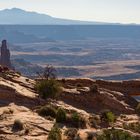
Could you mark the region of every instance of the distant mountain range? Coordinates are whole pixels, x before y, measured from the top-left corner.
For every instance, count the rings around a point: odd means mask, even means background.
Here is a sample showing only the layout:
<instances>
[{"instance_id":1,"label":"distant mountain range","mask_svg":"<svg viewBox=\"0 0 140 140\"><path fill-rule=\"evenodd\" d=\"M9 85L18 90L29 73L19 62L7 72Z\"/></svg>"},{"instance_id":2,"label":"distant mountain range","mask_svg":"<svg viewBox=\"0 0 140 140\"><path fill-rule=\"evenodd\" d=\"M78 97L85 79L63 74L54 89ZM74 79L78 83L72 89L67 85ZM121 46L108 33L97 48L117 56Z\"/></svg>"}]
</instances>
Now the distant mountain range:
<instances>
[{"instance_id":1,"label":"distant mountain range","mask_svg":"<svg viewBox=\"0 0 140 140\"><path fill-rule=\"evenodd\" d=\"M0 24L7 24L14 25L12 24L27 25L107 25L107 24L111 25L113 23L97 22L82 21L76 20L72 20L56 18L50 16L45 14L41 14L36 12L31 12L27 11L17 8L14 8L10 9L5 9L0 11Z\"/></svg>"}]
</instances>

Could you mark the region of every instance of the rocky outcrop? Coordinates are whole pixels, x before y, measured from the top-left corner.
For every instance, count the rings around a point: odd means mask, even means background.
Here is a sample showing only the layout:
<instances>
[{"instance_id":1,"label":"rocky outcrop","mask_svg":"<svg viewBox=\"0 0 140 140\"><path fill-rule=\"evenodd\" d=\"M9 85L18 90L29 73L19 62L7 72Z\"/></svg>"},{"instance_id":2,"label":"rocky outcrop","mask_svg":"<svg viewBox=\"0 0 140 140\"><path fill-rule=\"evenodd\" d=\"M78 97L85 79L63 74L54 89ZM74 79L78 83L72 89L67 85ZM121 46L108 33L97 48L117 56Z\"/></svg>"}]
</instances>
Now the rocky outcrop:
<instances>
[{"instance_id":1,"label":"rocky outcrop","mask_svg":"<svg viewBox=\"0 0 140 140\"><path fill-rule=\"evenodd\" d=\"M62 100L67 103L72 105L78 108L80 108L89 112L99 113L103 111L104 110L108 109L115 113L120 114L122 113L131 114L135 113L134 106L136 103L133 98L129 99L129 97L127 97L121 93L119 92L111 91L103 89L100 89L99 93L93 93L85 87L85 91L84 89L80 90L74 89L64 89L63 95L62 93L61 96L60 100ZM129 104L131 100L133 101L134 105L133 104Z\"/></svg>"},{"instance_id":2,"label":"rocky outcrop","mask_svg":"<svg viewBox=\"0 0 140 140\"><path fill-rule=\"evenodd\" d=\"M24 106L20 106L13 103L12 103L7 106L3 107L0 108L0 119L1 123L0 124L0 140L47 140L47 137L49 132L53 126L55 122L45 119L37 114L38 113L33 113L30 109ZM12 128L13 124L15 120L20 120L23 125L24 129L21 131L19 131L15 132ZM28 133L26 132L28 129ZM10 112L11 110L11 114Z\"/></svg>"},{"instance_id":3,"label":"rocky outcrop","mask_svg":"<svg viewBox=\"0 0 140 140\"><path fill-rule=\"evenodd\" d=\"M137 104L137 101L132 97L128 95L130 94L126 94L125 90L132 88L136 88L137 90L138 86L133 86L131 82L123 82L115 83L115 82L111 84L111 82L103 82L103 81L99 83L99 81L95 81L90 79L65 79L64 90L63 94L61 96L61 100L82 109L87 110L90 112L93 112L98 113L106 109L110 109L112 111L116 113L123 113L130 114L135 113L135 108ZM94 93L90 91L90 87L95 84L97 84L99 92L98 93ZM117 87L115 86L118 85ZM118 90L121 89L123 90Z\"/></svg>"},{"instance_id":4,"label":"rocky outcrop","mask_svg":"<svg viewBox=\"0 0 140 140\"><path fill-rule=\"evenodd\" d=\"M97 84L96 81L89 79L67 79L59 80L63 86L63 91L58 99L58 100L49 99L45 100L39 98L34 89L35 81L22 76L19 74L11 70L5 72L5 70L1 66L2 71L0 74L0 123L0 139L9 140L23 139L32 140L36 139L39 140L46 140L49 133L51 129L55 123L55 119L48 117L44 118L38 115L36 111L43 105L50 105L56 108L62 108L66 111L68 116L71 114L76 112L85 118L86 124L86 128L82 128L78 129L78 135L83 139L81 140L87 139L87 132L92 132L96 133L102 131L103 128L109 128L102 123L100 123L96 126L91 125L92 121L90 118L96 117L100 121L101 112L107 109L111 110L113 112L117 115L117 118L113 125L116 129L123 129L123 124L125 123L138 122L140 117L136 114L134 105L136 101L135 101L130 97L121 92L114 91L102 87L100 83L99 86L100 86L96 92L90 91L90 85ZM12 128L15 120L19 120L23 125L24 129L20 131L14 131ZM65 126L60 128L62 132L62 136L63 140L67 140L67 136L65 139L64 132L69 128L69 124L65 124ZM140 134L134 133L135 136ZM119 115L123 113L123 117Z\"/></svg>"},{"instance_id":5,"label":"rocky outcrop","mask_svg":"<svg viewBox=\"0 0 140 140\"><path fill-rule=\"evenodd\" d=\"M96 82L99 86L100 87L114 91L122 92L122 93L130 95L136 95L134 94L139 93L140 96L140 80L123 81L108 81L100 80L96 80Z\"/></svg>"},{"instance_id":6,"label":"rocky outcrop","mask_svg":"<svg viewBox=\"0 0 140 140\"><path fill-rule=\"evenodd\" d=\"M91 85L96 83L97 85L97 82L93 80L87 79L66 79L64 87L64 91L61 95L60 100L62 100L70 104L83 109L88 110L92 112L99 112L105 109L109 109L117 113L125 113L130 114L135 113L134 107L138 104L136 103L138 102L128 95L113 89L113 90L104 87L103 85L99 84L99 92L95 93L91 92L90 89ZM1 94L0 98L1 102L14 102L18 104L23 104L29 107L30 105L33 106L39 104L40 100L37 99L36 96L35 92L33 88L34 82L34 80L28 79L26 81L26 78L18 75L14 74L14 72L10 74L10 71L8 76L7 74L3 77L5 78L0 77L0 94ZM77 87L80 85L82 87ZM21 99L24 98L24 100Z\"/></svg>"},{"instance_id":7,"label":"rocky outcrop","mask_svg":"<svg viewBox=\"0 0 140 140\"><path fill-rule=\"evenodd\" d=\"M33 90L34 81L25 77L23 77L17 74L13 71L7 71L5 74L4 72L0 74L0 106L3 106L8 105L8 104L13 102L17 104L18 105L23 105L29 108L38 105L40 103L40 99L38 98L37 97ZM43 101L42 102L43 104Z\"/></svg>"},{"instance_id":8,"label":"rocky outcrop","mask_svg":"<svg viewBox=\"0 0 140 140\"><path fill-rule=\"evenodd\" d=\"M3 40L2 43L0 50L1 51L0 54L1 54L0 63L2 66L7 67L10 69L14 69L13 68L11 64L10 57L10 52L8 48L7 49L7 44L6 40Z\"/></svg>"},{"instance_id":9,"label":"rocky outcrop","mask_svg":"<svg viewBox=\"0 0 140 140\"><path fill-rule=\"evenodd\" d=\"M78 78L80 79L68 78L70 79L66 79L67 86L68 85L69 85L68 89L71 85L72 87L76 85L77 85L81 84L80 85L85 87L90 86L93 84L97 84L99 88L102 88L107 89L111 91L115 91L120 92L126 95L134 97L136 96L140 96L140 80L136 80L122 81L112 81L98 80L94 80L87 78Z\"/></svg>"}]
</instances>

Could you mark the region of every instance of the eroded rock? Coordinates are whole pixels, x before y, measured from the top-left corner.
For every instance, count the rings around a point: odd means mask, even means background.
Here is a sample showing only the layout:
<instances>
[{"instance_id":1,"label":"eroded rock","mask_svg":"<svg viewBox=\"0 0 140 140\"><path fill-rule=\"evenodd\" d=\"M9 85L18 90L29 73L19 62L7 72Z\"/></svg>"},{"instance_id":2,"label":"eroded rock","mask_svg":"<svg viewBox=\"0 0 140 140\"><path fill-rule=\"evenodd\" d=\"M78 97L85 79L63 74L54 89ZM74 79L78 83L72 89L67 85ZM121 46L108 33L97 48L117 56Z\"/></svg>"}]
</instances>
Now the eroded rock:
<instances>
[{"instance_id":1,"label":"eroded rock","mask_svg":"<svg viewBox=\"0 0 140 140\"><path fill-rule=\"evenodd\" d=\"M3 40L2 43L0 51L1 51L0 54L1 54L0 63L1 65L10 69L14 69L13 68L11 64L10 57L10 52L8 48L7 49L7 44L6 40Z\"/></svg>"}]
</instances>

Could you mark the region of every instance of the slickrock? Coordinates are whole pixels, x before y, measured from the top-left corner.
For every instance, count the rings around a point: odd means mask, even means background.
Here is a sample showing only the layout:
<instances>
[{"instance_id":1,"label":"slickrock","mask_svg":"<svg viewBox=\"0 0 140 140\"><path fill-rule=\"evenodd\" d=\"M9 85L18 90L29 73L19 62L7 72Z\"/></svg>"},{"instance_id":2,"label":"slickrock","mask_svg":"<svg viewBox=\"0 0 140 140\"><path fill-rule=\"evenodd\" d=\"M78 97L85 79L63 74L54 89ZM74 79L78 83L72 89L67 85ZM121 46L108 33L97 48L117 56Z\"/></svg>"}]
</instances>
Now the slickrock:
<instances>
[{"instance_id":1,"label":"slickrock","mask_svg":"<svg viewBox=\"0 0 140 140\"><path fill-rule=\"evenodd\" d=\"M54 122L52 121L46 120L45 118L41 117L37 114L33 112L29 109L23 106L18 106L13 103L12 103L5 107L1 107L0 112L0 134L1 138L2 136L6 138L4 139L11 140L26 140L24 139L31 140L43 140L47 139L48 132L50 131L54 124ZM12 130L12 126L15 120L20 120L24 125L24 130L19 132L15 132ZM7 110L11 110L14 112L10 114L7 114L5 113L9 111ZM28 129L29 131L29 133L27 134L25 134L25 130Z\"/></svg>"},{"instance_id":2,"label":"slickrock","mask_svg":"<svg viewBox=\"0 0 140 140\"><path fill-rule=\"evenodd\" d=\"M105 126L99 123L97 127L90 126L89 117L93 116L101 120L101 115L104 110L108 109L118 116L115 123L114 121L114 127L128 132L133 135L140 136L136 132L124 130L123 123L127 123L138 122L140 118L135 112L135 108L137 101L127 94L114 89L112 90L109 88L105 88L105 86L100 83L96 93L91 90L91 86L96 84L99 82L89 79L65 79L65 81L58 80L63 84L62 92L57 100L51 99L44 100L39 98L37 94L34 89L35 81L28 78L24 77L19 74L15 72L10 70L6 71L2 67L2 72L0 72L0 139L3 140L46 140L51 129L55 123L55 119L45 118L38 115L36 111L39 106L46 105L51 105L58 109L58 108L62 108L66 111L67 115L69 115L76 112L84 118L86 122L86 128L78 128L78 133L80 137L84 140L87 138L88 133L92 133L96 135L97 132L101 132ZM20 120L24 125L24 129L20 131L16 132L12 129L15 120ZM69 129L69 125L65 124L60 124L60 128L62 133L63 140L67 140L67 138L64 134L65 130ZM108 84L108 86L112 86ZM108 125L106 128L108 129ZM27 135L26 130L28 133ZM123 116L120 115L123 114Z\"/></svg>"}]
</instances>

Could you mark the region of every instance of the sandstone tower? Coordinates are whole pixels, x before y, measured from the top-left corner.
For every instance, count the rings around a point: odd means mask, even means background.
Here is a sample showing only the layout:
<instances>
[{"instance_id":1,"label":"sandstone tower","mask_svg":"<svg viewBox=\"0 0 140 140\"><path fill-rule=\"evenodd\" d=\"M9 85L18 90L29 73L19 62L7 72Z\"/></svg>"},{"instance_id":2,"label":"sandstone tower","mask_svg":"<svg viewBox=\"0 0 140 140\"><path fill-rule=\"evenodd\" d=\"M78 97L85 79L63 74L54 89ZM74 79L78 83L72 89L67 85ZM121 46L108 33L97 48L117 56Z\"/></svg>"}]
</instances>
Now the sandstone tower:
<instances>
[{"instance_id":1,"label":"sandstone tower","mask_svg":"<svg viewBox=\"0 0 140 140\"><path fill-rule=\"evenodd\" d=\"M3 40L2 43L0 50L0 55L1 53L0 57L1 55L0 60L0 65L7 67L10 69L12 69L10 58L10 52L8 48L7 49L7 44L6 40Z\"/></svg>"}]
</instances>

